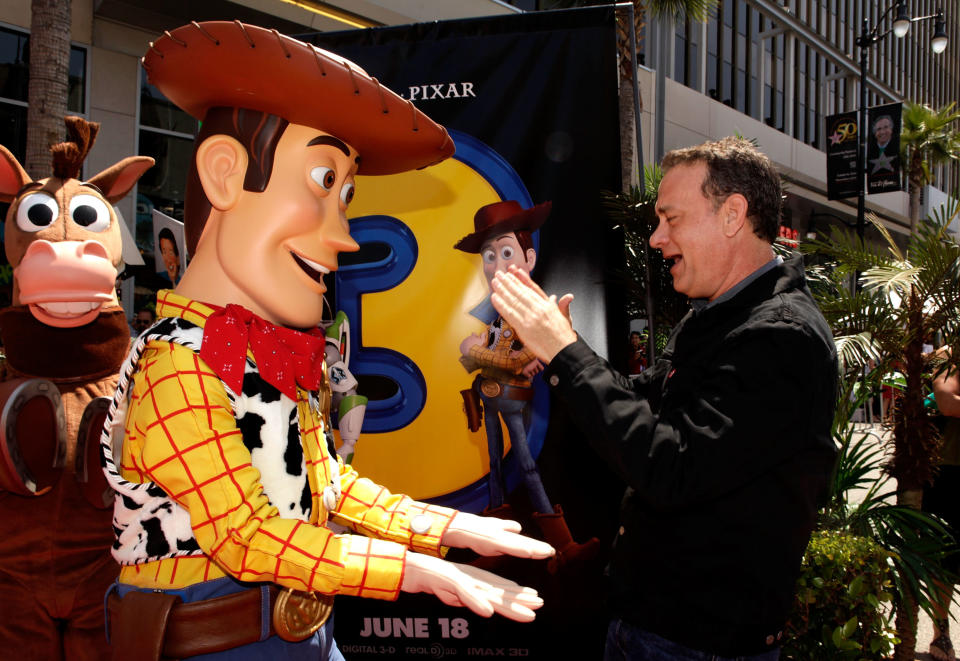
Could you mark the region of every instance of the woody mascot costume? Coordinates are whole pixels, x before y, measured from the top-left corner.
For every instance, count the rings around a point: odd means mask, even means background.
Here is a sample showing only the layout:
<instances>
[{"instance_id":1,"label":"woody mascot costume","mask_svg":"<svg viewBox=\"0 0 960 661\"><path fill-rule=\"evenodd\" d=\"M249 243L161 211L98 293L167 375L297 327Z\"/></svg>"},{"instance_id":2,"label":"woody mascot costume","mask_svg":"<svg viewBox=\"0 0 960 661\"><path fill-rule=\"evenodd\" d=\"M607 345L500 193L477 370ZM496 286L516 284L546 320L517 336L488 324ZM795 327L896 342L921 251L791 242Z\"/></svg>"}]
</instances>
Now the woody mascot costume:
<instances>
[{"instance_id":1,"label":"woody mascot costume","mask_svg":"<svg viewBox=\"0 0 960 661\"><path fill-rule=\"evenodd\" d=\"M494 309L488 296L469 313L487 325L486 335L473 334L462 341L460 362L468 372L480 371L472 386L472 394L480 400L487 440L490 466L488 478L489 504L485 514L512 517L512 507L505 500L506 490L502 468L504 445L501 417L509 433L512 453L518 464L533 511L533 516L545 538L558 551L547 566L553 574L568 565L578 567L596 555L600 544L595 537L582 544L574 542L560 505L551 505L527 441L526 432L527 413L534 397L532 379L543 367L535 355L520 342L513 329ZM524 210L517 201L508 200L482 206L474 215L474 232L465 236L455 245L455 249L481 256L481 267L489 286L495 274L513 265L529 274L534 268L537 257L531 234L542 226L550 214L551 201Z\"/></svg>"},{"instance_id":2,"label":"woody mascot costume","mask_svg":"<svg viewBox=\"0 0 960 661\"><path fill-rule=\"evenodd\" d=\"M126 361L103 435L105 471L116 491L114 556L124 565L107 601L115 659L146 658L341 659L332 637L332 604L335 594L395 600L400 592L430 592L449 605L465 606L478 613L531 621L542 601L535 592L487 572L442 560L446 546L467 547L481 554L544 558L554 553L550 545L520 535L516 522L485 518L413 501L366 480L336 457L330 431L328 385L323 364L324 340L317 327L323 316L324 275L336 269L338 252L358 250L346 220L356 174L382 175L426 167L452 155L454 147L445 130L348 60L266 29L235 22L190 23L153 42L142 62L151 83L174 103L202 122L188 178L185 211L186 242L193 258L176 288L158 293L158 323L143 334ZM329 519L353 533L336 535L325 525Z\"/></svg>"}]
</instances>

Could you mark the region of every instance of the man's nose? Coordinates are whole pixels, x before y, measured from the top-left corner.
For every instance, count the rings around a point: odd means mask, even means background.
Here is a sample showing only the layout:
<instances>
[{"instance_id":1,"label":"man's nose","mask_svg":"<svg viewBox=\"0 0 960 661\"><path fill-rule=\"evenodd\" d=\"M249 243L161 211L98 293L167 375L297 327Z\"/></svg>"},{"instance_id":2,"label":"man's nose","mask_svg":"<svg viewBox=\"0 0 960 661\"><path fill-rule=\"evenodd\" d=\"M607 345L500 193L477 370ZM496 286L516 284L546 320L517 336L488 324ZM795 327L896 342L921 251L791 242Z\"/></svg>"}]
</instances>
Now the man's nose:
<instances>
[{"instance_id":1,"label":"man's nose","mask_svg":"<svg viewBox=\"0 0 960 661\"><path fill-rule=\"evenodd\" d=\"M666 224L662 219L659 220L656 228L650 238L649 243L651 247L662 250L667 241L668 232L666 228Z\"/></svg>"}]
</instances>

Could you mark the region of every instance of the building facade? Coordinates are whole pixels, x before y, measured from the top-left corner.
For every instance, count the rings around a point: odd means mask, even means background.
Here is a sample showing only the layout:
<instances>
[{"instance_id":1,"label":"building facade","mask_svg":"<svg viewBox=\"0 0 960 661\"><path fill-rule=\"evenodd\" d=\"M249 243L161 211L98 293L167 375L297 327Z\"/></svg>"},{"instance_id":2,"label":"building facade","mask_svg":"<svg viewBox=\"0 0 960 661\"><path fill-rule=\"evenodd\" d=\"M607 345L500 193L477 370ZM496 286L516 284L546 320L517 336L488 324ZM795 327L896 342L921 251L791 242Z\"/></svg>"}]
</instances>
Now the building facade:
<instances>
[{"instance_id":1,"label":"building facade","mask_svg":"<svg viewBox=\"0 0 960 661\"><path fill-rule=\"evenodd\" d=\"M784 224L802 236L821 232L831 225L850 224L856 219L856 199L827 200L825 116L858 109L860 104L859 37L864 27L885 33L892 23L896 0L719 0L716 12L707 22L649 19L640 43L641 130L645 163L659 159L658 148L667 150L737 133L755 140L780 168L788 183ZM167 102L147 81L138 62L156 35L192 20L239 19L291 35L548 9L560 4L551 0L347 0L222 0L155 2L148 0L72 0L69 111L101 123L101 135L86 164L89 175L131 154L150 154L158 161L119 208L128 223L142 229L153 208L181 217L186 168L198 122ZM946 52L935 56L930 49L934 20L916 21L902 40L889 33L869 48L868 106L911 99L937 108L960 98L960 9L955 2L943 6L949 43ZM30 19L30 0L14 0L0 4L0 142L22 158L25 146ZM909 229L907 192L891 192L867 196L867 204L901 239ZM924 213L960 191L960 167L953 165L936 169L932 186L924 189ZM938 0L908 0L907 9L912 17L930 16L942 8ZM658 66L666 76L664 99L656 99ZM153 237L137 236L138 244L148 245Z\"/></svg>"},{"instance_id":2,"label":"building facade","mask_svg":"<svg viewBox=\"0 0 960 661\"><path fill-rule=\"evenodd\" d=\"M754 139L779 165L788 183L784 223L804 235L840 223L855 223L857 199L834 201L827 200L825 117L860 109L860 49L856 42L863 32L876 29L879 39L868 49L868 107L909 100L939 108L960 98L960 5L933 0L908 0L906 7L911 18L932 17L943 9L948 43L946 51L935 55L931 46L936 20L915 20L903 39L889 32L896 14L896 0L720 0L716 13L707 22L650 20L647 24L642 55L641 89L644 93L644 152L650 162L656 158L656 136L661 131L665 150L735 133ZM901 238L909 230L908 197L906 191L867 195L867 205ZM922 216L960 191L960 168L955 164L934 169L932 186L923 190ZM656 118L656 69L662 65L667 78L663 118Z\"/></svg>"}]
</instances>

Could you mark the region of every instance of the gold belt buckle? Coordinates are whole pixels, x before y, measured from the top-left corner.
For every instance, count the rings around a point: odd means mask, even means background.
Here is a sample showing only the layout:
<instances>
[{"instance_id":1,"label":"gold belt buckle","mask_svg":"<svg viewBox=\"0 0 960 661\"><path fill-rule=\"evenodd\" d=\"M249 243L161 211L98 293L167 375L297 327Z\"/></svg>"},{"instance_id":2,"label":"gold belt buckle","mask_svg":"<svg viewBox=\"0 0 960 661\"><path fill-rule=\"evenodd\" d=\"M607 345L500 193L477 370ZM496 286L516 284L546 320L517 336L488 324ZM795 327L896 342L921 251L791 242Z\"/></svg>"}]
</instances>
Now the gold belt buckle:
<instances>
[{"instance_id":1,"label":"gold belt buckle","mask_svg":"<svg viewBox=\"0 0 960 661\"><path fill-rule=\"evenodd\" d=\"M480 389L483 394L488 397L495 397L500 396L502 389L500 384L496 381L486 379L488 380L482 380L480 384Z\"/></svg>"},{"instance_id":2,"label":"gold belt buckle","mask_svg":"<svg viewBox=\"0 0 960 661\"><path fill-rule=\"evenodd\" d=\"M277 635L282 639L289 642L299 642L309 637L324 625L332 612L334 600L333 596L305 592L285 587L278 595L273 607L272 619Z\"/></svg>"}]
</instances>

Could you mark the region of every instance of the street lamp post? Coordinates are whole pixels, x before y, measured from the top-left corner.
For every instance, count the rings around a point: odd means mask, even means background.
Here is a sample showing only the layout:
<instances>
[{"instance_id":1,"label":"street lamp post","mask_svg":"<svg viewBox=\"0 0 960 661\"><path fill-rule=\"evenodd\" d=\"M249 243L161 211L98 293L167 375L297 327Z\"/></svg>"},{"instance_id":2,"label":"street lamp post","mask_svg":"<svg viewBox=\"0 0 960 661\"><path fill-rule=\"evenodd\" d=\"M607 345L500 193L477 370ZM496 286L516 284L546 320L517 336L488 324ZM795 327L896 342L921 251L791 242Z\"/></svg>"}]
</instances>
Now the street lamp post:
<instances>
[{"instance_id":1,"label":"street lamp post","mask_svg":"<svg viewBox=\"0 0 960 661\"><path fill-rule=\"evenodd\" d=\"M931 42L931 49L937 55L946 49L948 41L945 28L945 21L942 8L935 14L919 17L909 17L906 0L898 0L895 4L890 6L879 18L876 25L871 29L867 18L863 19L861 34L855 42L860 49L860 109L859 113L857 169L858 173L858 205L856 229L859 238L863 240L865 228L866 169L866 141L868 100L867 85L868 48L874 45L892 32L898 38L902 38L907 34L912 23L935 19L934 33ZM896 15L891 28L880 34L879 29L895 9Z\"/></svg>"}]
</instances>

